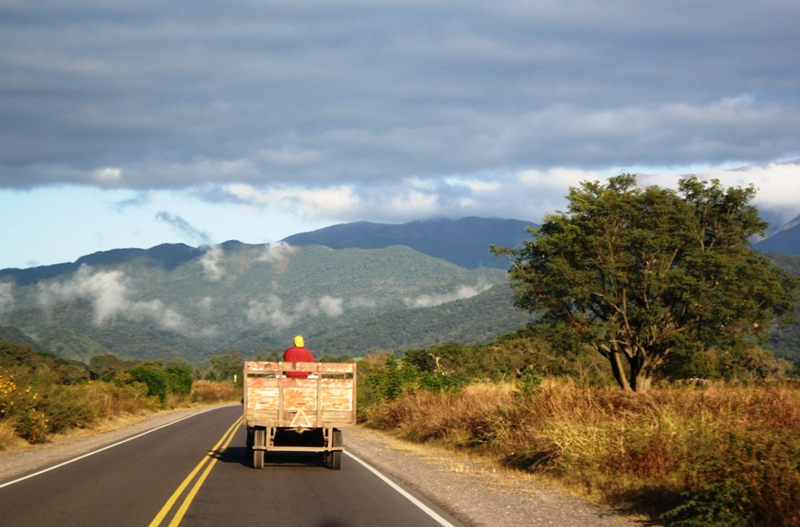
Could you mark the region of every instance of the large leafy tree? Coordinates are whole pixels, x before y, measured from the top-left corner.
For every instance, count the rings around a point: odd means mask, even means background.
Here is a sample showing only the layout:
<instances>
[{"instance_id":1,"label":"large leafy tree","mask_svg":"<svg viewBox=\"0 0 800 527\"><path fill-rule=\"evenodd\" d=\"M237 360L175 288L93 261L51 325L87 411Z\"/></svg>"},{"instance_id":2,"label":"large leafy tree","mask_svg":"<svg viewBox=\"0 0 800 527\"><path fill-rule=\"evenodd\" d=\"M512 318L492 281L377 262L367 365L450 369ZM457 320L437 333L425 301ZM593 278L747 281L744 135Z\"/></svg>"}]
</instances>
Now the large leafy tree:
<instances>
[{"instance_id":1,"label":"large leafy tree","mask_svg":"<svg viewBox=\"0 0 800 527\"><path fill-rule=\"evenodd\" d=\"M227 355L212 355L209 359L211 368L206 377L211 380L231 380L236 379L237 384L242 384L242 376L245 359L237 350L234 349L229 351Z\"/></svg>"},{"instance_id":2,"label":"large leafy tree","mask_svg":"<svg viewBox=\"0 0 800 527\"><path fill-rule=\"evenodd\" d=\"M769 325L794 313L796 283L747 242L754 234L763 234L767 226L750 203L755 194L755 188L723 188L717 180L705 182L693 177L680 180L678 192L654 186L639 188L634 175L624 174L609 179L606 185L591 181L570 189L568 211L546 216L540 229L529 229L535 239L513 249L492 247L495 253L509 255L513 264L510 273L516 306L535 314L535 323L549 324L592 346L610 362L615 378L623 390L647 391L654 372L670 352L731 347L766 336Z\"/></svg>"}]
</instances>

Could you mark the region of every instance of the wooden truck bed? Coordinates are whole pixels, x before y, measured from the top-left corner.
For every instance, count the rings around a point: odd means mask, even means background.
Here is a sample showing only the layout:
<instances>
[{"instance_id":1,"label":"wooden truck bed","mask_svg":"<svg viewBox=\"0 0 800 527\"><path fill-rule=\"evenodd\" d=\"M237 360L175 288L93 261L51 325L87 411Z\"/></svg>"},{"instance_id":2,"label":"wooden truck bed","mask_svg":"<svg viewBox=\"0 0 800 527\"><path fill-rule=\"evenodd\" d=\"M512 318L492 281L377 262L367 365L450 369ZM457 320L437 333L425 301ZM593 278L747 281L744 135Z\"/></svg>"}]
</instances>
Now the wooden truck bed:
<instances>
[{"instance_id":1,"label":"wooden truck bed","mask_svg":"<svg viewBox=\"0 0 800 527\"><path fill-rule=\"evenodd\" d=\"M297 363L246 361L244 368L244 422L247 427L247 450L255 468L264 468L264 452L316 452L322 455L327 465L336 470L341 467L341 454L344 449L341 428L356 424L356 363ZM287 376L293 372L309 372L307 379Z\"/></svg>"},{"instance_id":2,"label":"wooden truck bed","mask_svg":"<svg viewBox=\"0 0 800 527\"><path fill-rule=\"evenodd\" d=\"M354 425L356 421L356 365L352 363L295 363L246 361L244 369L244 421L247 426L254 426L318 428L343 427ZM309 372L309 378L296 378L286 377L286 372Z\"/></svg>"}]
</instances>

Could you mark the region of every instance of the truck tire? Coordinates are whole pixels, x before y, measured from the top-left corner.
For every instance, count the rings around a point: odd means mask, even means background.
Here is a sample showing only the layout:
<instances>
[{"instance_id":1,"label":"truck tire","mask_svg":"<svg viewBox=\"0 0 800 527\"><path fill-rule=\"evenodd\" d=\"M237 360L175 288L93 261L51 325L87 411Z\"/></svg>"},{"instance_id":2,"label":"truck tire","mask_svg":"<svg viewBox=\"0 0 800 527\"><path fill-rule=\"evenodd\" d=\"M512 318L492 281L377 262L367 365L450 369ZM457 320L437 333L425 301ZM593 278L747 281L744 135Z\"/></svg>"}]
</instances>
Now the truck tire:
<instances>
[{"instance_id":1,"label":"truck tire","mask_svg":"<svg viewBox=\"0 0 800 527\"><path fill-rule=\"evenodd\" d=\"M247 426L246 443L246 454L247 458L252 458L253 451L254 437L254 428Z\"/></svg>"},{"instance_id":2,"label":"truck tire","mask_svg":"<svg viewBox=\"0 0 800 527\"><path fill-rule=\"evenodd\" d=\"M253 467L257 469L263 469L264 465L264 450L252 450ZM266 445L266 430L262 429L256 429L254 433L254 445L257 446L262 446L262 447Z\"/></svg>"},{"instance_id":3,"label":"truck tire","mask_svg":"<svg viewBox=\"0 0 800 527\"><path fill-rule=\"evenodd\" d=\"M330 468L334 470L341 470L341 463L342 451L335 451L330 453ZM333 432L332 442L332 446L343 446L342 437L342 432L338 429L334 429Z\"/></svg>"}]
</instances>

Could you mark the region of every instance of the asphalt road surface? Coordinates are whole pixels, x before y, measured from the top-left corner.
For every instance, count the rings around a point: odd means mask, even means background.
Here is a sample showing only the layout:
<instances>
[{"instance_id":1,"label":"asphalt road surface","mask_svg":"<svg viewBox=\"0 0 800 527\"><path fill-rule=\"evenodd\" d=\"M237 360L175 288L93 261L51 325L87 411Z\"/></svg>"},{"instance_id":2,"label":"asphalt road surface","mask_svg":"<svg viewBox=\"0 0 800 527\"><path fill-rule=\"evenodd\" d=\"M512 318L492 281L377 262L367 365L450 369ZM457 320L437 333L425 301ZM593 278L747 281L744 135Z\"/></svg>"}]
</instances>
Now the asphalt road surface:
<instances>
[{"instance_id":1,"label":"asphalt road surface","mask_svg":"<svg viewBox=\"0 0 800 527\"><path fill-rule=\"evenodd\" d=\"M4 527L91 526L237 526L260 525L301 527L414 526L426 527L461 526L455 519L396 483L386 481L349 455L343 455L342 470L334 471L323 465L316 454L267 455L264 470L252 469L245 453L245 429L240 425L241 407L221 408L190 417L45 472L0 483L0 524Z\"/></svg>"}]
</instances>

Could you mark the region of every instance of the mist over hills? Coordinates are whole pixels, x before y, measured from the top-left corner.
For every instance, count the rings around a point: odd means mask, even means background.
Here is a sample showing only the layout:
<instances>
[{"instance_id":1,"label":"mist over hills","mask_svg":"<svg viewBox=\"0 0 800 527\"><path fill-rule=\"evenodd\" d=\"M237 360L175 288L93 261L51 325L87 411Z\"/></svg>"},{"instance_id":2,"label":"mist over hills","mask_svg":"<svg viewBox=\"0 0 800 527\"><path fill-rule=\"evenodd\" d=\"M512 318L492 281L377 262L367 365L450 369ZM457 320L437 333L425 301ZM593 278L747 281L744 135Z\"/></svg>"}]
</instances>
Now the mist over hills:
<instances>
[{"instance_id":1,"label":"mist over hills","mask_svg":"<svg viewBox=\"0 0 800 527\"><path fill-rule=\"evenodd\" d=\"M292 237L274 244L252 245L234 241L196 248L183 244L164 244L148 249L120 249L90 254L70 263L24 269L0 269L0 338L65 358L87 361L92 356L113 353L121 358L156 359L180 356L201 363L212 354L237 349L250 357L257 351L283 351L296 333L304 335L310 348L319 355L327 353L358 356L380 349L402 351L450 342L483 343L522 327L529 318L514 308L504 269L508 262L494 260L487 245L516 246L531 236L525 231L526 221L469 219L437 220L394 226L364 223L340 225ZM800 324L778 328L768 345L778 356L800 359ZM772 254L773 260L794 274L800 274L800 257ZM411 243L434 254L424 254L403 244ZM442 247L455 247L447 258L441 258ZM504 225L508 229L502 237L491 234ZM777 234L792 231L792 225Z\"/></svg>"},{"instance_id":2,"label":"mist over hills","mask_svg":"<svg viewBox=\"0 0 800 527\"><path fill-rule=\"evenodd\" d=\"M237 349L246 354L285 350L294 334L303 334L313 352L358 355L381 348L397 351L452 341L483 343L523 326L526 319L512 305L505 272L495 266L479 267L489 245L477 247L462 229L493 233L498 220L487 220L492 228L481 228L481 220L474 217L447 235L450 246L458 245L457 233L470 241L460 256L476 264L471 270L395 243L403 237L389 236L387 247L372 249L350 248L334 249L320 245L294 246L284 242L254 246L236 241L196 248L181 244L164 244L148 249L121 249L84 256L75 262L34 268L0 270L0 338L36 346L65 358L84 359L109 352L124 358L169 358L177 355L200 362L211 354ZM417 229L400 230L426 247L436 247L442 238L433 243L424 242L428 222L415 222ZM521 230L520 240L525 237L524 222L505 222L510 230ZM509 245L510 236L492 242ZM434 220L440 226L448 221Z\"/></svg>"}]
</instances>

